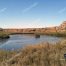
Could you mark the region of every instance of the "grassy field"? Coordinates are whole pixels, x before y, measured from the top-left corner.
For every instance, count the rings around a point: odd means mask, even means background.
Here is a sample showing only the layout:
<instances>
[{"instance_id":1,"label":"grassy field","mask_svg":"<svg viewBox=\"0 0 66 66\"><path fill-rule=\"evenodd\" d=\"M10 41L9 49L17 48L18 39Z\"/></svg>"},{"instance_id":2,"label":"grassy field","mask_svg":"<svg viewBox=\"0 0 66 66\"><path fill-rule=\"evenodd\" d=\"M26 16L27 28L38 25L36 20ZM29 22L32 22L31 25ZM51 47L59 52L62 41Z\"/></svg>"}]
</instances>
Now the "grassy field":
<instances>
[{"instance_id":1,"label":"grassy field","mask_svg":"<svg viewBox=\"0 0 66 66\"><path fill-rule=\"evenodd\" d=\"M55 44L43 43L35 45L27 46L19 51L20 52L12 51L0 51L0 66L66 66L66 62L64 58L64 54L66 53L66 40L63 40Z\"/></svg>"}]
</instances>

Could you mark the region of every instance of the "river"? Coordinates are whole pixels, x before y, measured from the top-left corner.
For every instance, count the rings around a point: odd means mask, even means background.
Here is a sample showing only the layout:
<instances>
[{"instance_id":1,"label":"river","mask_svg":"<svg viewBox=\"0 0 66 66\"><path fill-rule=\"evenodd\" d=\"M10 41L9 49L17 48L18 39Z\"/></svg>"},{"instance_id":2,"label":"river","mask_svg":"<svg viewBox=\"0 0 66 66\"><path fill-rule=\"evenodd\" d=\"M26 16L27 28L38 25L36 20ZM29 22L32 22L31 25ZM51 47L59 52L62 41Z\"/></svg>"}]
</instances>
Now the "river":
<instances>
[{"instance_id":1,"label":"river","mask_svg":"<svg viewBox=\"0 0 66 66\"><path fill-rule=\"evenodd\" d=\"M63 39L64 38L59 37L49 36L44 35L40 35L40 38L35 38L35 35L21 34L23 35L10 35L10 37L11 38L7 39L0 40L0 49L10 50L14 50L19 49L27 45L29 45L34 44L32 45L44 42L55 43Z\"/></svg>"}]
</instances>

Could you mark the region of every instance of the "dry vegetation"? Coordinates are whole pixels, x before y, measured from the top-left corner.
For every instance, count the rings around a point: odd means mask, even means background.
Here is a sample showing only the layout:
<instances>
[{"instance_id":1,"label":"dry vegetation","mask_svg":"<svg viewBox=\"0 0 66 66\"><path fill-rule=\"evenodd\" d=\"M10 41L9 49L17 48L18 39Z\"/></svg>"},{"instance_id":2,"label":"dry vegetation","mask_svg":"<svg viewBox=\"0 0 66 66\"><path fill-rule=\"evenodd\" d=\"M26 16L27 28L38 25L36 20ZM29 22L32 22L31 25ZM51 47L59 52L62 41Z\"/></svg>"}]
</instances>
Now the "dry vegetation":
<instances>
[{"instance_id":1,"label":"dry vegetation","mask_svg":"<svg viewBox=\"0 0 66 66\"><path fill-rule=\"evenodd\" d=\"M0 32L0 39L4 39L9 38L9 34L5 32L1 31Z\"/></svg>"},{"instance_id":2,"label":"dry vegetation","mask_svg":"<svg viewBox=\"0 0 66 66\"><path fill-rule=\"evenodd\" d=\"M25 47L25 48L20 51L20 53L13 51L10 52L8 51L9 52L5 51L7 52L1 51L0 52L0 66L62 66L66 66L65 63L66 65L66 62L64 58L64 54L66 53L66 41L65 40L60 42L56 44L54 44L44 43L36 45L33 46L33 45ZM8 59L8 63L7 61ZM12 60L9 60L10 59Z\"/></svg>"}]
</instances>

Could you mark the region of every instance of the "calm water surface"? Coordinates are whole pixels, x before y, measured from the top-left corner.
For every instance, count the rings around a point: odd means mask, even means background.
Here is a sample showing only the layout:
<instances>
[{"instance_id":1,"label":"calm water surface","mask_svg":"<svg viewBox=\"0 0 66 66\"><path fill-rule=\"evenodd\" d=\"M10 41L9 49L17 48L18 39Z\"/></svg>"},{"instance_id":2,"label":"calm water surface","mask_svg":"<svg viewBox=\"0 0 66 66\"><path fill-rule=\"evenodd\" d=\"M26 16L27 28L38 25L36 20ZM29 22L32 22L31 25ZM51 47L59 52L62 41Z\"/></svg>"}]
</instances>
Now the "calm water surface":
<instances>
[{"instance_id":1,"label":"calm water surface","mask_svg":"<svg viewBox=\"0 0 66 66\"><path fill-rule=\"evenodd\" d=\"M42 43L43 42L47 42L54 43L59 41L63 39L59 37L48 36L42 35L41 34L40 38L35 38L35 36L33 35L27 35L23 34L25 35L10 35L10 38L8 39L0 40L0 49L11 50L19 49L27 45L34 44Z\"/></svg>"}]
</instances>

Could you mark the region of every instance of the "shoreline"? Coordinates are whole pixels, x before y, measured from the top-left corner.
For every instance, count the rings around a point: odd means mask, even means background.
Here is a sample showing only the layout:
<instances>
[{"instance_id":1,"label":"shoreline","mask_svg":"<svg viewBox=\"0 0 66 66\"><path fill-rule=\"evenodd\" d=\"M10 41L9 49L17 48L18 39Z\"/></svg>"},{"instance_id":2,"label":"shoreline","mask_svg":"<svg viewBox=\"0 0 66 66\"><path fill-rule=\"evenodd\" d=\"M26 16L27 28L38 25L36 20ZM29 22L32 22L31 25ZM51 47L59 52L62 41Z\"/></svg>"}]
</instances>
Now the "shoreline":
<instances>
[{"instance_id":1,"label":"shoreline","mask_svg":"<svg viewBox=\"0 0 66 66\"><path fill-rule=\"evenodd\" d=\"M2 31L0 33L0 39L6 39L10 38L9 34Z\"/></svg>"},{"instance_id":2,"label":"shoreline","mask_svg":"<svg viewBox=\"0 0 66 66\"><path fill-rule=\"evenodd\" d=\"M65 47L66 49L66 43L65 45L66 41L66 40L60 42L56 44L43 43L45 44L41 43L43 44L31 45L27 46L19 51L20 52L14 51L0 51L1 55L0 54L0 58L1 56L0 63L2 63L4 58L4 62L6 65L6 62L8 66L13 66L11 65L16 66L16 65L21 66L27 66L28 63L29 66L33 66L34 63L35 65L36 66L37 66L38 63L38 65L42 64L40 65L44 64L42 65L45 66L45 61L49 66L50 64L50 66L54 64L56 62L56 63L57 64L61 63L62 62L58 61L59 63L58 63L55 61L62 59L64 59L63 55L65 54L65 49L66 51ZM44 62L44 63L41 63L41 61ZM50 62L51 62L51 64L47 63ZM60 65L63 66L63 64ZM4 66L4 64L2 65L3 66ZM58 66L58 65L55 65L57 66Z\"/></svg>"}]
</instances>

